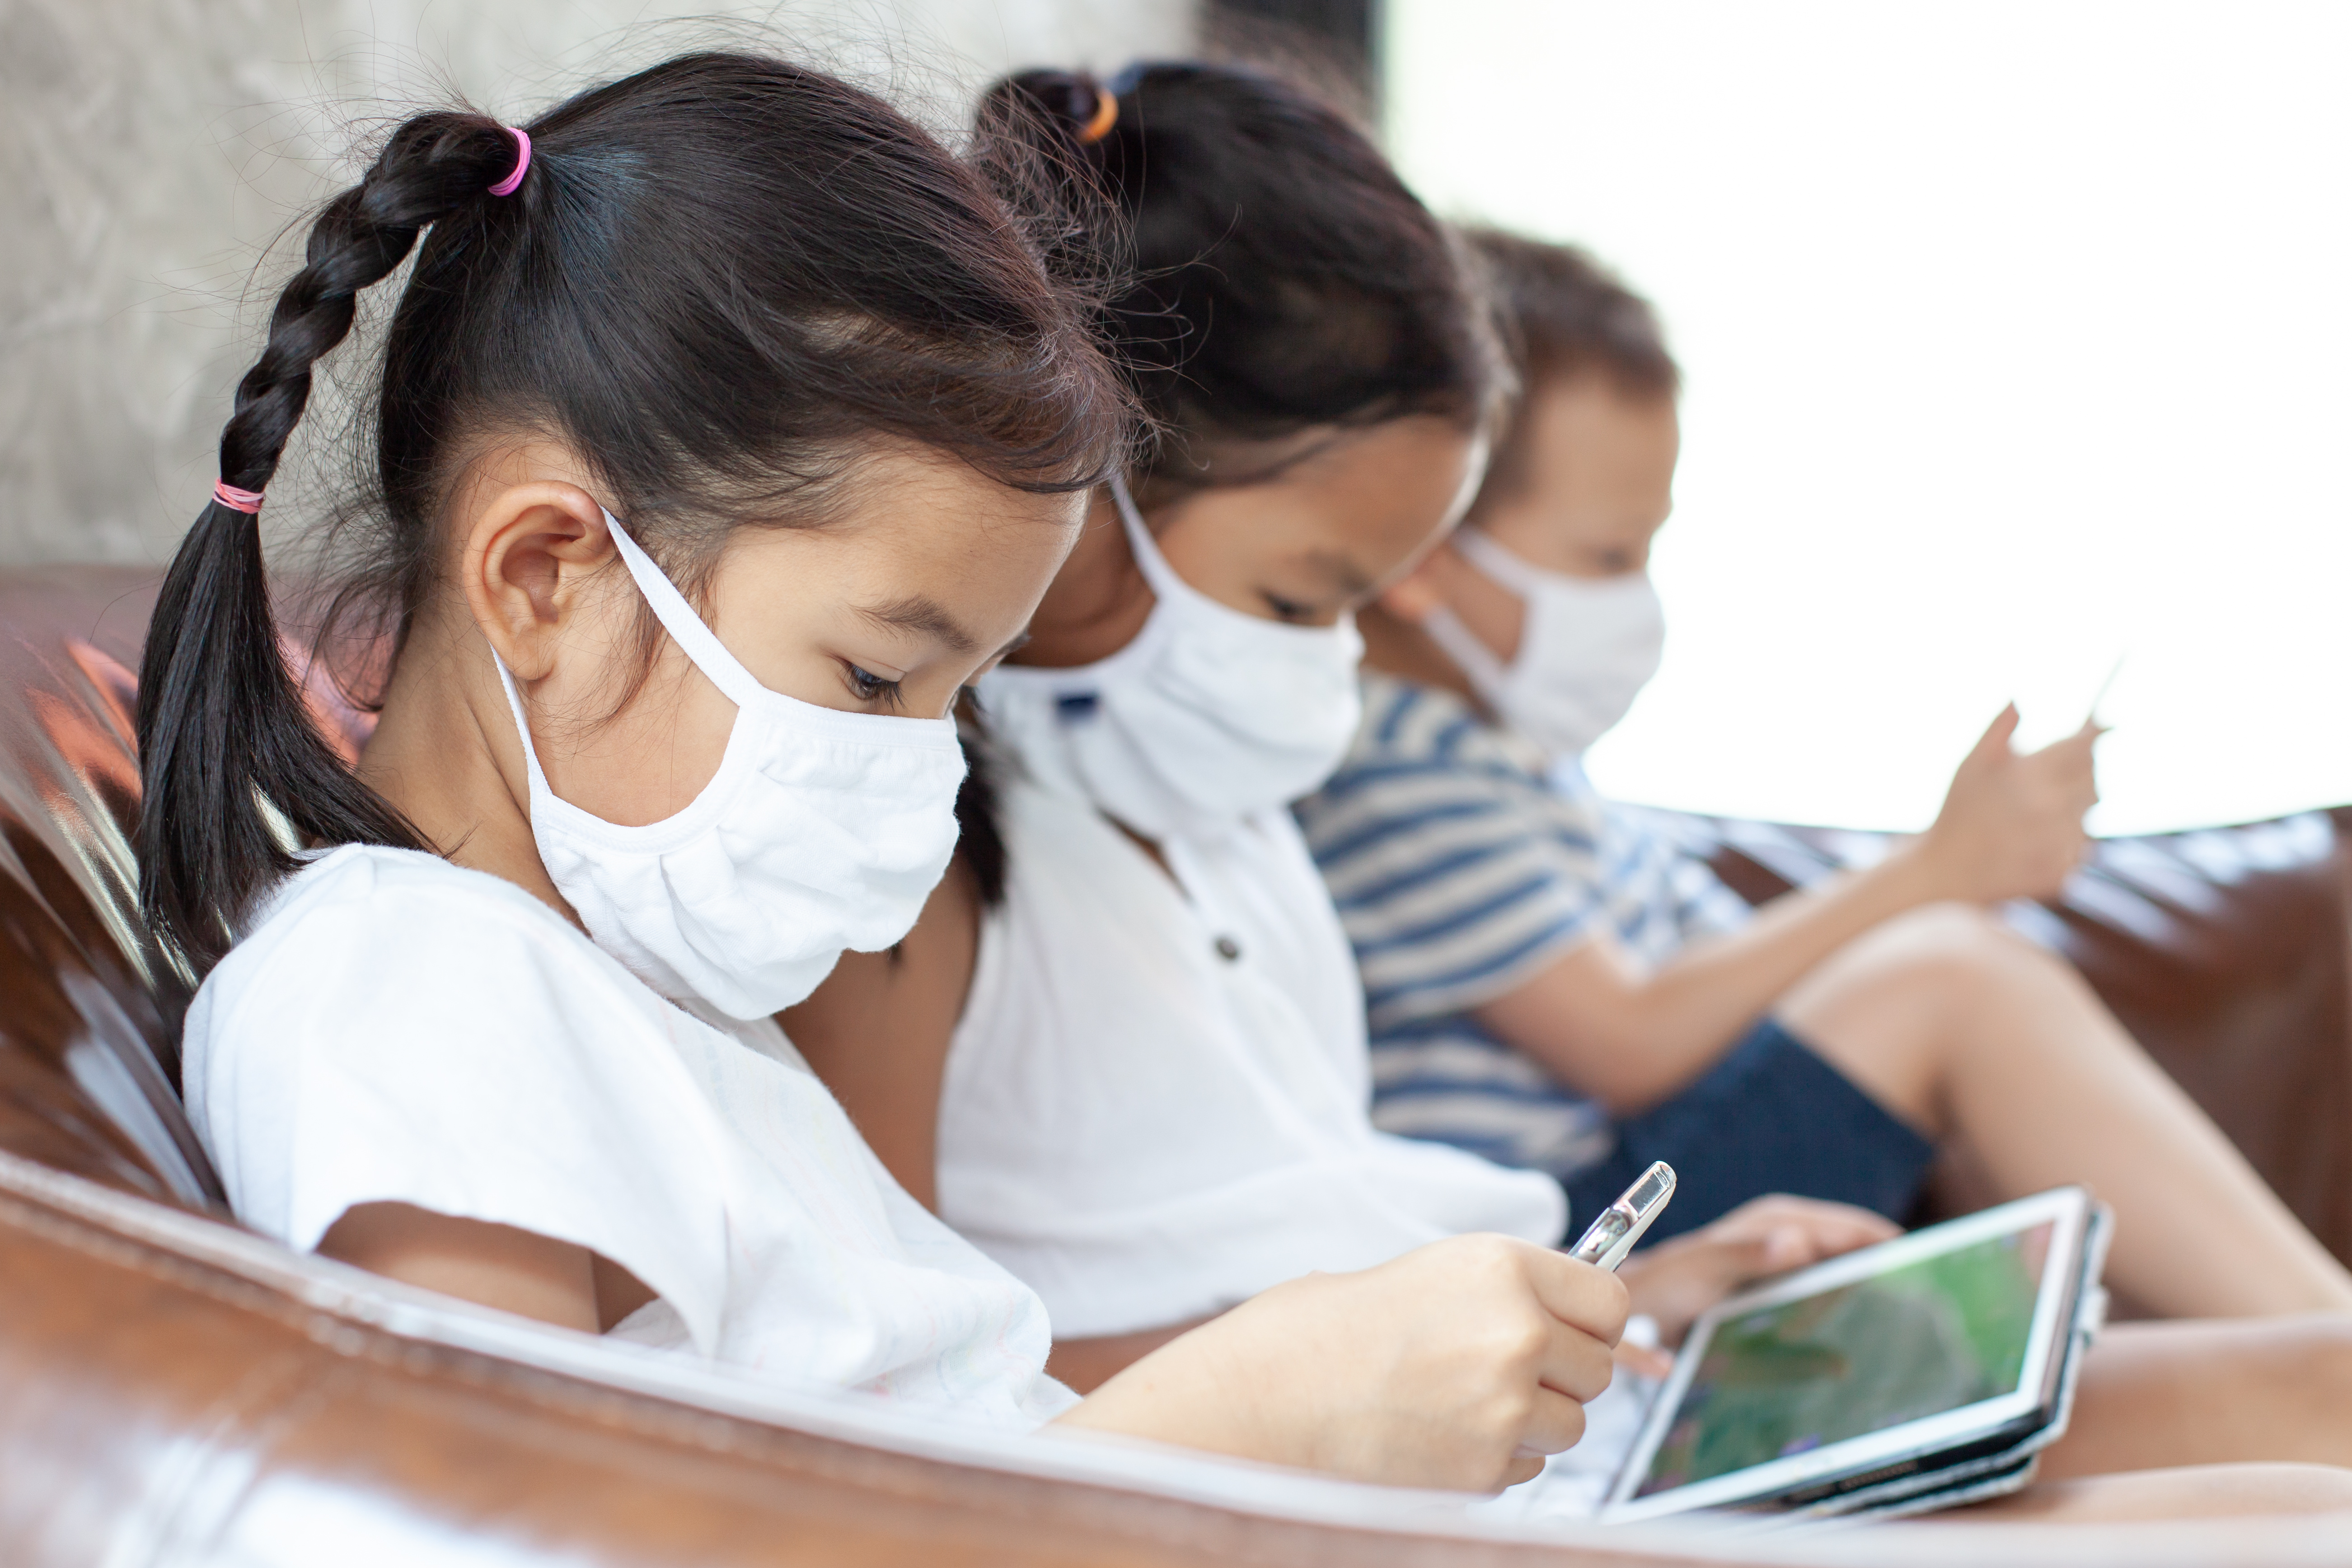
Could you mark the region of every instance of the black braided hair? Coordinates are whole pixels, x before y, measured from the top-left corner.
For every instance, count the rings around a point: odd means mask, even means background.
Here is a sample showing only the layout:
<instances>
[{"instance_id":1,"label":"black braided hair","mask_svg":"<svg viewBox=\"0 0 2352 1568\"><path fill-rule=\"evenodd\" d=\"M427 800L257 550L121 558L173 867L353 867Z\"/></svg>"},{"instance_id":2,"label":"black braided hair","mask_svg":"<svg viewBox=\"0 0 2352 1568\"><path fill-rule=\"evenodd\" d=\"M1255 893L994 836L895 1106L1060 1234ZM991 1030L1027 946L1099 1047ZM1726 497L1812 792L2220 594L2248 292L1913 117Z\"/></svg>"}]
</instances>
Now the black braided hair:
<instances>
[{"instance_id":1,"label":"black braided hair","mask_svg":"<svg viewBox=\"0 0 2352 1568\"><path fill-rule=\"evenodd\" d=\"M1197 63L1134 65L1107 84L1084 72L1032 69L1005 79L984 98L979 121L982 142L1012 141L1074 183L1088 183L1124 219L1117 227L1095 226L1119 248L1105 264L1126 279L1107 304L1108 336L1164 441L1141 477L1178 483L1214 482L1200 467L1207 447L1224 437L1265 441L1321 425L1366 425L1429 413L1479 428L1498 420L1514 380L1459 241L1415 198L1358 125L1305 87L1255 67Z\"/></svg>"},{"instance_id":2,"label":"black braided hair","mask_svg":"<svg viewBox=\"0 0 2352 1568\"><path fill-rule=\"evenodd\" d=\"M314 365L351 332L358 293L419 253L387 331L373 403L373 485L353 568L331 584L323 641L347 610L369 612L404 635L432 585L443 503L460 466L485 438L530 433L561 440L593 467L608 505L689 595L732 527L818 521L835 483L881 437L951 452L1002 483L1040 492L1089 489L1124 457L1133 405L1094 343L1085 303L1053 275L1004 180L961 161L887 104L822 73L744 53L685 56L578 95L527 123L532 162L514 195L488 194L516 165L518 140L491 118L464 111L421 114L395 129L362 180L322 209L220 440L220 478L233 488L265 489L306 406ZM200 969L218 960L256 896L291 868L300 842L432 847L331 752L309 719L279 648L256 519L216 500L199 515L168 572L144 652L138 721L145 792L139 838L142 905L158 933ZM640 624L648 660L659 637L648 615Z\"/></svg>"},{"instance_id":3,"label":"black braided hair","mask_svg":"<svg viewBox=\"0 0 2352 1568\"><path fill-rule=\"evenodd\" d=\"M416 830L348 770L315 728L280 649L256 517L215 500L200 515L166 574L144 647L137 719L144 786L140 830L142 897L151 921L186 954L206 963L226 948L229 914L245 907L260 886L292 868L294 848L271 817L272 808L308 839L424 847ZM422 228L472 203L515 162L519 143L494 121L479 116L433 113L402 124L358 184L330 201L310 231L305 263L275 301L265 350L241 381L218 447L223 482L257 493L268 486L310 396L313 366L349 335L360 291L387 276L408 256Z\"/></svg>"}]
</instances>

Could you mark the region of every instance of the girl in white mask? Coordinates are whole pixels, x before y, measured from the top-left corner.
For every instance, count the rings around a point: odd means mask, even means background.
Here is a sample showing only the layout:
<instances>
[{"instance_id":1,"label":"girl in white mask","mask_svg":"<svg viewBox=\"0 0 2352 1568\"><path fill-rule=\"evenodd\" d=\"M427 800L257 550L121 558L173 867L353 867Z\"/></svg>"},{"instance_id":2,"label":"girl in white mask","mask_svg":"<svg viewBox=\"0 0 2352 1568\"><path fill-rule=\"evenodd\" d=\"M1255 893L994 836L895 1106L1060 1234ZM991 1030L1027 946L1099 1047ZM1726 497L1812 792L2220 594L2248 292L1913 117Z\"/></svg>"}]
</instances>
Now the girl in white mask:
<instances>
[{"instance_id":1,"label":"girl in white mask","mask_svg":"<svg viewBox=\"0 0 2352 1568\"><path fill-rule=\"evenodd\" d=\"M1360 1269L1448 1235L1495 1231L1550 1247L1567 1224L1557 1183L1371 1129L1360 993L1347 944L1286 808L1335 766L1358 722L1354 607L1424 549L1472 493L1503 370L1445 236L1359 134L1301 93L1242 69L1159 65L1108 88L1052 72L1016 79L992 94L982 129L1085 163L1138 226L1137 281L1111 304L1112 334L1162 432L1149 455L1098 493L1085 532L1032 619L1029 641L975 688L997 763L998 809L895 956L848 963L785 1024L909 1188L1045 1297L1058 1331L1055 1372L1087 1388L1178 1331L1310 1269ZM986 842L1002 844L1002 897L985 908Z\"/></svg>"},{"instance_id":2,"label":"girl in white mask","mask_svg":"<svg viewBox=\"0 0 2352 1568\"><path fill-rule=\"evenodd\" d=\"M1109 311L1164 443L1098 498L1080 542L1037 608L1028 643L977 685L1000 764L994 813L968 812L963 852L908 937L888 955L852 955L784 1024L907 1187L1044 1296L1058 1329L1053 1368L1075 1386L1110 1388L1211 1324L1241 1319L1305 1268L1359 1269L1472 1229L1555 1244L1568 1216L1558 1181L1371 1126L1362 991L1343 930L1285 805L1338 762L1357 727L1352 613L1433 543L1475 482L1498 374L1444 235L1359 134L1301 92L1250 71L1156 65L1111 82L1036 71L998 89L983 128L1017 130L1096 174L1135 226L1140 279ZM1891 1234L1888 1221L1845 1205L1765 1197L1630 1262L1632 1300L1673 1327L1741 1279ZM2148 1436L2125 1464L2194 1457L2148 1412L2242 1348L2211 1339L2102 1378L2097 1433ZM2045 1492L2033 1506L2090 1514L2209 1507L2229 1483L2175 1472L2163 1484ZM2296 1458L2352 1458L2274 1376L2258 1404ZM2294 1349L2352 1375L2352 1345L2316 1331L2253 1350ZM2281 1247L2315 1299L2337 1284L2307 1240ZM2302 1496L2332 1502L2351 1479L2327 1470ZM2120 1452L2077 1440L2078 1472ZM2211 1132L2167 1100L2159 1110L2210 1143ZM2076 1175L2056 1151L2046 1181Z\"/></svg>"},{"instance_id":3,"label":"girl in white mask","mask_svg":"<svg viewBox=\"0 0 2352 1568\"><path fill-rule=\"evenodd\" d=\"M1298 814L1360 954L1370 1004L1381 1125L1555 1173L1583 1203L1640 1162L1664 1157L1684 1175L1667 1228L1697 1225L1762 1192L1794 1192L1905 1215L1939 1149L1968 1147L2000 1197L2072 1180L2090 1183L2121 1215L2110 1275L2145 1307L2171 1315L2252 1315L2352 1305L2352 1282L2063 963L2001 931L1984 906L2054 890L2082 853L2094 729L2031 756L2012 753L2006 712L1962 765L1935 826L1871 871L1772 904L1752 920L1706 869L1594 797L1574 757L1623 711L1655 664L1662 628L1644 574L1652 537L1667 518L1677 447L1675 371L1647 306L1575 252L1488 233L1475 238L1506 303L1527 384L1522 405L1463 531L1365 614L1367 719L1346 763ZM2219 1269L2197 1250L2218 1229L2231 1258Z\"/></svg>"},{"instance_id":4,"label":"girl in white mask","mask_svg":"<svg viewBox=\"0 0 2352 1568\"><path fill-rule=\"evenodd\" d=\"M1131 403L1006 204L935 142L879 101L816 73L751 56L675 60L560 105L521 129L453 111L401 124L361 182L325 207L221 441L222 481L174 561L151 628L141 693L142 896L156 930L204 974L185 1029L188 1109L242 1221L285 1244L554 1324L1023 1434L1053 1420L1381 1481L1493 1487L1575 1440L1624 1316L1623 1288L1601 1271L1499 1237L1442 1245L1370 1271L1272 1293L1080 1401L1045 1373L1049 1324L1036 1295L906 1196L768 1015L803 997L845 948L882 949L905 934L950 853L961 763L948 712L957 692L1017 642L1130 430ZM377 388L374 572L330 585L372 600L399 628L377 727L353 769L327 751L278 655L254 514L305 402L312 366L351 327L354 293L398 267L429 228L390 329Z\"/></svg>"}]
</instances>

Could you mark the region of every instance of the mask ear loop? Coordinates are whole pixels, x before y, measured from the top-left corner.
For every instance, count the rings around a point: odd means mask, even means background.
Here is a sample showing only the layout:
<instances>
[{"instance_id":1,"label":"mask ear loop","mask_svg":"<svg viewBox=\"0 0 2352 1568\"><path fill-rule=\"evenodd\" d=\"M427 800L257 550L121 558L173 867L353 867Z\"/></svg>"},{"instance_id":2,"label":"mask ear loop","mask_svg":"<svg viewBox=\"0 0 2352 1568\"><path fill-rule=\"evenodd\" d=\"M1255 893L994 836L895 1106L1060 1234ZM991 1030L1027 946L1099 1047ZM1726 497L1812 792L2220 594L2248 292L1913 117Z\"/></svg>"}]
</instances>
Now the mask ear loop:
<instances>
[{"instance_id":1,"label":"mask ear loop","mask_svg":"<svg viewBox=\"0 0 2352 1568\"><path fill-rule=\"evenodd\" d=\"M1455 550L1473 566L1492 580L1525 598L1532 596L1544 574L1477 528L1457 528L1451 541Z\"/></svg>"},{"instance_id":2,"label":"mask ear loop","mask_svg":"<svg viewBox=\"0 0 2352 1568\"><path fill-rule=\"evenodd\" d=\"M518 730L525 755L528 779L532 797L543 794L552 798L552 794L539 760L524 709L520 701L517 681L494 647L491 656Z\"/></svg>"},{"instance_id":3,"label":"mask ear loop","mask_svg":"<svg viewBox=\"0 0 2352 1568\"><path fill-rule=\"evenodd\" d=\"M1490 707L1500 709L1500 697L1508 686L1510 668L1446 605L1441 605L1432 609L1420 622L1421 628L1460 669Z\"/></svg>"},{"instance_id":4,"label":"mask ear loop","mask_svg":"<svg viewBox=\"0 0 2352 1568\"><path fill-rule=\"evenodd\" d=\"M698 668L740 708L746 706L751 694L765 690L698 616L670 581L635 542L607 509L603 513L623 563L657 619ZM493 647L493 661L522 742L530 784L534 794L555 798L541 764L515 677Z\"/></svg>"},{"instance_id":5,"label":"mask ear loop","mask_svg":"<svg viewBox=\"0 0 2352 1568\"><path fill-rule=\"evenodd\" d=\"M1353 613L1343 615L1333 627L1299 626L1262 620L1217 601L1188 583L1167 562L1134 501L1123 477L1115 475L1107 482L1130 542L1131 550L1149 585L1161 601L1186 599L1234 622L1280 627L1283 635L1338 634L1351 637L1356 635Z\"/></svg>"},{"instance_id":6,"label":"mask ear loop","mask_svg":"<svg viewBox=\"0 0 2352 1568\"><path fill-rule=\"evenodd\" d=\"M698 669L740 709L751 706L762 695L770 695L712 632L671 582L607 510L603 513L623 563L659 622Z\"/></svg>"},{"instance_id":7,"label":"mask ear loop","mask_svg":"<svg viewBox=\"0 0 2352 1568\"><path fill-rule=\"evenodd\" d=\"M1510 683L1511 667L1481 640L1449 605L1440 604L1421 619L1420 627L1457 667L1490 708L1501 711L1503 696ZM1474 529L1458 528L1449 542L1474 569L1528 603L1532 597L1534 570L1502 546Z\"/></svg>"},{"instance_id":8,"label":"mask ear loop","mask_svg":"<svg viewBox=\"0 0 2352 1568\"><path fill-rule=\"evenodd\" d=\"M1205 600L1206 596L1181 578L1161 554L1122 476L1113 475L1108 483L1134 554L1150 587L1161 598L1189 596Z\"/></svg>"}]
</instances>

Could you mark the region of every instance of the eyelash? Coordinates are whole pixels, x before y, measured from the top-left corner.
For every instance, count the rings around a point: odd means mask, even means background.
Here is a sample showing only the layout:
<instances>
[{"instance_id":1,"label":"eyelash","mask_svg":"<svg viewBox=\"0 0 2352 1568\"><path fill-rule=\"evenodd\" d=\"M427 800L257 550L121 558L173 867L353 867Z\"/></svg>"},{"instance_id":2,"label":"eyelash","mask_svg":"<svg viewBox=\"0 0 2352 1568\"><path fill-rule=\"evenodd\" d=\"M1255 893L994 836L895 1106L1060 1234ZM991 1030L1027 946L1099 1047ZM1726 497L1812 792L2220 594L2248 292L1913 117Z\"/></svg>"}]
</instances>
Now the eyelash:
<instances>
[{"instance_id":1,"label":"eyelash","mask_svg":"<svg viewBox=\"0 0 2352 1568\"><path fill-rule=\"evenodd\" d=\"M901 681L876 677L852 662L844 661L845 679L851 689L862 701L882 701L894 710L903 707Z\"/></svg>"},{"instance_id":2,"label":"eyelash","mask_svg":"<svg viewBox=\"0 0 2352 1568\"><path fill-rule=\"evenodd\" d=\"M1261 591L1264 598L1278 618L1286 622L1296 622L1305 620L1311 613L1308 606L1286 600L1272 594Z\"/></svg>"}]
</instances>

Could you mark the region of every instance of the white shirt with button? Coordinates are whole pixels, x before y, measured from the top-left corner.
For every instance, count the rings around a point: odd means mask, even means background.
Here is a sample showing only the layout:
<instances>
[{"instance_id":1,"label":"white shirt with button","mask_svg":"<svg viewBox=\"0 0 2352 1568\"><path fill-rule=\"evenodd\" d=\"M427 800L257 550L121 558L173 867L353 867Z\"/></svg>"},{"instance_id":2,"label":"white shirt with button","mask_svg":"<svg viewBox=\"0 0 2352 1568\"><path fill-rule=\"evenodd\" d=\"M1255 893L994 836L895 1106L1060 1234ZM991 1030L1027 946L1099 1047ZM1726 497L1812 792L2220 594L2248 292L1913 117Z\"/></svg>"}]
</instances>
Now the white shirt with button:
<instances>
[{"instance_id":1,"label":"white shirt with button","mask_svg":"<svg viewBox=\"0 0 2352 1568\"><path fill-rule=\"evenodd\" d=\"M1321 879L1287 811L1256 812L1219 834L1162 842L1166 868L1087 801L1021 780L1005 789L1002 807L1010 872L1004 902L982 920L974 982L945 1068L936 1173L940 1215L1044 1298L1057 1338L1108 1336L1202 1318L1307 1271L1361 1269L1447 1236L1490 1230L1557 1245L1567 1220L1563 1195L1551 1177L1497 1167L1458 1150L1381 1134L1371 1126L1363 996L1352 953Z\"/></svg>"}]
</instances>

